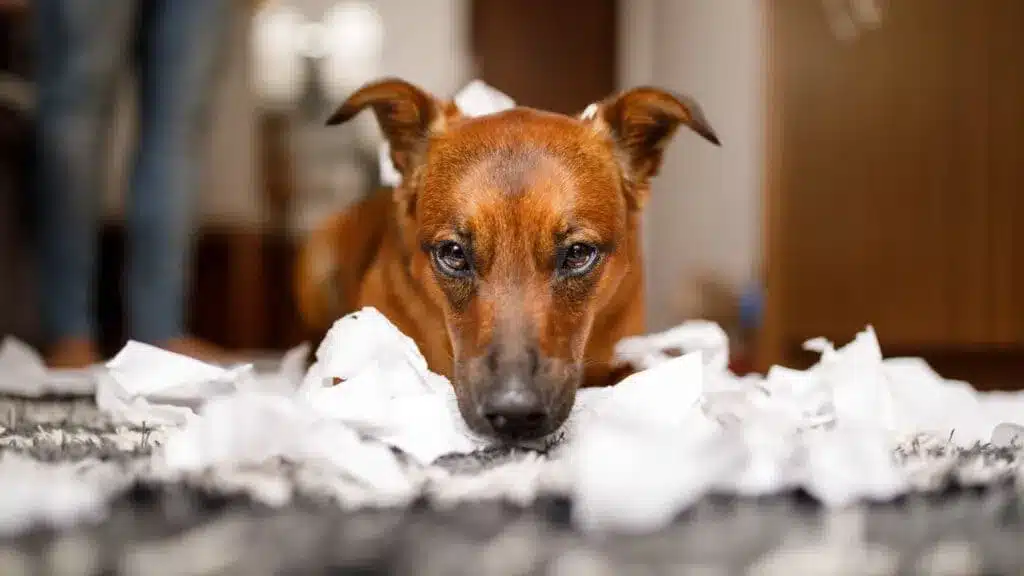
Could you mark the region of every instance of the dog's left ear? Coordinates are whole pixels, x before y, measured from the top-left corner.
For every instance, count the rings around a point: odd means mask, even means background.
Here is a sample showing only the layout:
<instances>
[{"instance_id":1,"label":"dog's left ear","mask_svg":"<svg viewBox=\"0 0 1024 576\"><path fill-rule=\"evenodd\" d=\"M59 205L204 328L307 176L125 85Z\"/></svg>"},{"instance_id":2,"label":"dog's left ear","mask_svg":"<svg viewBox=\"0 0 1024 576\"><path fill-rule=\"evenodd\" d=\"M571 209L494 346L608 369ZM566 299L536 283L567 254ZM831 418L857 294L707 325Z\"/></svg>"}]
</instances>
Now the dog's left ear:
<instances>
[{"instance_id":1,"label":"dog's left ear","mask_svg":"<svg viewBox=\"0 0 1024 576\"><path fill-rule=\"evenodd\" d=\"M660 167L663 151L680 125L685 125L713 144L720 145L718 137L706 118L700 105L690 97L650 87L639 87L607 99L584 112L583 120L591 123L598 130L607 133L612 139L625 164L625 176L632 186L642 189L646 189L652 177L656 175Z\"/></svg>"}]
</instances>

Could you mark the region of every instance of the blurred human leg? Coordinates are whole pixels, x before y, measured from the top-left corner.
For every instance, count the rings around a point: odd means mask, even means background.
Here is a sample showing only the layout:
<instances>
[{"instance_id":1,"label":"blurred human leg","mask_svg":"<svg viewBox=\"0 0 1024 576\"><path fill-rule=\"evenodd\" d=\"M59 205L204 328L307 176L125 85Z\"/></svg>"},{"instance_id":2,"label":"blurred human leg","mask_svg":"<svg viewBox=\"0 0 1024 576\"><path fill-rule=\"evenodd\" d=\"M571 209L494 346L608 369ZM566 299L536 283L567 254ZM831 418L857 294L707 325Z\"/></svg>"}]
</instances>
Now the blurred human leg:
<instances>
[{"instance_id":1,"label":"blurred human leg","mask_svg":"<svg viewBox=\"0 0 1024 576\"><path fill-rule=\"evenodd\" d=\"M147 0L143 7L139 53L140 75L140 121L139 142L132 181L129 214L130 243L129 308L130 323L133 338L159 345L195 343L184 339L187 292L194 231L194 206L199 187L209 105L215 86L215 74L224 52L230 22L231 0ZM202 356L203 346L186 351Z\"/></svg>"},{"instance_id":2,"label":"blurred human leg","mask_svg":"<svg viewBox=\"0 0 1024 576\"><path fill-rule=\"evenodd\" d=\"M136 0L36 0L35 7L37 54L38 110L37 137L38 150L37 175L40 224L40 252L41 310L44 330L51 345L49 360L56 365L84 365L99 359L94 344L93 294L97 239L96 219L101 193L102 168L118 73L122 71L132 38Z\"/></svg>"}]
</instances>

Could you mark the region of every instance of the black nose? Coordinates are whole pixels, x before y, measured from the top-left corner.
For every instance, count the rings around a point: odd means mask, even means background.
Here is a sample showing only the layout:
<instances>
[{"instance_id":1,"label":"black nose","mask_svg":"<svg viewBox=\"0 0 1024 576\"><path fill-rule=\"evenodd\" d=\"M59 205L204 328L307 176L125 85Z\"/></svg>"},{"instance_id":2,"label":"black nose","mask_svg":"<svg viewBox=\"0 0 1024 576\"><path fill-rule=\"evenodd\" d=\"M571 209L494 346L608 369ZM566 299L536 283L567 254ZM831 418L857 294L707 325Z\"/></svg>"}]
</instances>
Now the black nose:
<instances>
[{"instance_id":1,"label":"black nose","mask_svg":"<svg viewBox=\"0 0 1024 576\"><path fill-rule=\"evenodd\" d=\"M482 407L482 414L488 422L496 435L502 438L512 440L521 440L539 437L548 432L550 420L548 410L537 393L525 388L517 387L495 391L489 396Z\"/></svg>"}]
</instances>

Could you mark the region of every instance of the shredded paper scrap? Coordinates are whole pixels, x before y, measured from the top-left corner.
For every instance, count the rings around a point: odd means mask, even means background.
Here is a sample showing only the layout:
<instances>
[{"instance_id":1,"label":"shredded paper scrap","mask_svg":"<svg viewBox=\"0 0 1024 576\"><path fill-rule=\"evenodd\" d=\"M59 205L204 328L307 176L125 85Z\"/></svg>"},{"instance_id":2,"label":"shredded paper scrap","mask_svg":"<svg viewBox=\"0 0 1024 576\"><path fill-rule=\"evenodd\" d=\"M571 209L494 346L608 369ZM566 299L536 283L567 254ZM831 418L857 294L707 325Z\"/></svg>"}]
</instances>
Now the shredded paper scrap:
<instances>
[{"instance_id":1,"label":"shredded paper scrap","mask_svg":"<svg viewBox=\"0 0 1024 576\"><path fill-rule=\"evenodd\" d=\"M949 480L950 455L985 443L1018 448L1024 439L1024 393L979 393L965 383L942 379L922 359L884 359L870 327L841 349L819 338L806 345L821 354L820 362L805 372L776 366L765 375L737 377L727 369L728 341L717 324L694 321L660 334L623 340L616 349L619 359L642 369L612 388L580 390L570 419L537 453L469 473L438 466L439 459L491 449L486 439L474 435L461 420L450 381L430 371L415 344L376 310L368 307L338 320L315 352L315 362L305 371L307 348L290 351L277 373L257 373L251 366L219 367L133 342L102 368L91 371L97 404L116 422L154 427L161 444L135 473L161 481L213 476L215 488L244 490L269 504L285 504L298 488L321 492L345 507L401 506L425 495L440 504L498 497L525 505L544 493L571 497L575 523L583 530L647 531L657 529L709 492L759 496L801 488L827 506L840 507L863 501L884 501L908 492L941 489ZM3 393L32 396L54 388L54 381L33 352L9 339L0 352ZM75 474L61 473L63 503L92 517L109 489L95 483L93 492L74 484ZM982 462L955 480L971 485L1024 477L1019 459L1000 463ZM49 518L55 523L75 516L62 509L30 514L32 480L0 493L22 495L6 504L13 518ZM286 484L281 473L282 462L300 470L298 487ZM9 455L0 460L0 469L25 470L28 465ZM26 475L1 474L3 486Z\"/></svg>"}]
</instances>

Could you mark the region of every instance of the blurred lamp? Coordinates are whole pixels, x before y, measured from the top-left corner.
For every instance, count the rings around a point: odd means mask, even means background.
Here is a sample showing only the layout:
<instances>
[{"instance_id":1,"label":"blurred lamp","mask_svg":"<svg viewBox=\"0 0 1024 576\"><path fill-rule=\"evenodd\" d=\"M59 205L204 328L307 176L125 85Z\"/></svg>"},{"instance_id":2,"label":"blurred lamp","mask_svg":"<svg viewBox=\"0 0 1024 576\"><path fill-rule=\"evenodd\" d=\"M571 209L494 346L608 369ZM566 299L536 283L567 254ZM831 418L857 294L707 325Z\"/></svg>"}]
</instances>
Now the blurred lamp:
<instances>
[{"instance_id":1,"label":"blurred lamp","mask_svg":"<svg viewBox=\"0 0 1024 576\"><path fill-rule=\"evenodd\" d=\"M303 21L302 15L293 8L271 2L265 4L258 11L253 19L251 36L253 72L253 87L263 104L275 108L294 103L298 100L304 79L304 68L298 46L298 31Z\"/></svg>"},{"instance_id":2,"label":"blurred lamp","mask_svg":"<svg viewBox=\"0 0 1024 576\"><path fill-rule=\"evenodd\" d=\"M378 13L371 5L360 2L346 2L337 4L327 11L322 28L323 58L320 63L319 70L321 84L329 98L339 101L357 87L379 75L381 66L384 36L383 24Z\"/></svg>"},{"instance_id":3,"label":"blurred lamp","mask_svg":"<svg viewBox=\"0 0 1024 576\"><path fill-rule=\"evenodd\" d=\"M365 82L377 76L381 65L384 30L379 14L370 4L355 1L339 2L327 9L321 21L307 19L292 3L271 1L263 4L254 17L251 40L254 70L253 77L255 93L266 107L291 109L297 106L307 86L307 70L313 69L313 79L328 98L337 101ZM310 60L315 66L306 66Z\"/></svg>"}]
</instances>

